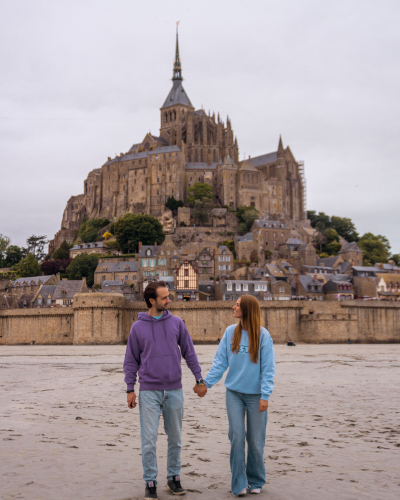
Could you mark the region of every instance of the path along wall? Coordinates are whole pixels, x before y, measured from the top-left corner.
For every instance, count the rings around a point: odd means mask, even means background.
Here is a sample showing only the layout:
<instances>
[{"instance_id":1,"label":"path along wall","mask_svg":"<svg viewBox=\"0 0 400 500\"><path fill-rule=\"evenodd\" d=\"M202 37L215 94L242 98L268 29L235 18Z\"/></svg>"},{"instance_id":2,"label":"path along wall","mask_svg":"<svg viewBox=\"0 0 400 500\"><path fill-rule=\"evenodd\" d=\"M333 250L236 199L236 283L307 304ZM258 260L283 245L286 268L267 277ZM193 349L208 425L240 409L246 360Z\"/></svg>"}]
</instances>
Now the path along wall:
<instances>
[{"instance_id":1,"label":"path along wall","mask_svg":"<svg viewBox=\"0 0 400 500\"><path fill-rule=\"evenodd\" d=\"M121 344L127 341L132 323L136 321L140 311L147 311L144 303L126 303L123 295L115 294L76 294L73 307L65 308L0 310L0 345L27 344ZM363 301L321 302L313 301L260 302L263 324L270 331L275 343L285 343L289 340L302 343L330 343L347 342L349 338L354 342L400 342L400 303ZM206 343L215 342L222 337L226 327L233 323L232 308L234 302L226 301L215 301L211 302L172 302L169 307L172 313L182 318L196 343Z\"/></svg>"}]
</instances>

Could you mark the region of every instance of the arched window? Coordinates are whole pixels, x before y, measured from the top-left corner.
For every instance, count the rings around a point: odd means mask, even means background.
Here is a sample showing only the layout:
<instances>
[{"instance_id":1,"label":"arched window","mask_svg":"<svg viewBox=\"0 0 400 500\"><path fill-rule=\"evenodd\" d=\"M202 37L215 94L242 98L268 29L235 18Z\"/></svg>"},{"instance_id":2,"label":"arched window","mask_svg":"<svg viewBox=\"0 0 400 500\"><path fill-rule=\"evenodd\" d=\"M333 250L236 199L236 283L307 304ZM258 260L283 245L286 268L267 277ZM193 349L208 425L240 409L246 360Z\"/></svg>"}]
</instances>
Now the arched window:
<instances>
[{"instance_id":1,"label":"arched window","mask_svg":"<svg viewBox=\"0 0 400 500\"><path fill-rule=\"evenodd\" d=\"M43 301L42 296L39 296L38 299L38 305L41 306Z\"/></svg>"},{"instance_id":2,"label":"arched window","mask_svg":"<svg viewBox=\"0 0 400 500\"><path fill-rule=\"evenodd\" d=\"M146 255L149 256L151 256L151 250L149 247L146 251Z\"/></svg>"},{"instance_id":3,"label":"arched window","mask_svg":"<svg viewBox=\"0 0 400 500\"><path fill-rule=\"evenodd\" d=\"M198 153L196 149L195 154L195 162L198 162Z\"/></svg>"},{"instance_id":4,"label":"arched window","mask_svg":"<svg viewBox=\"0 0 400 500\"><path fill-rule=\"evenodd\" d=\"M203 151L202 149L200 155L201 153L201 160L199 161L203 162Z\"/></svg>"},{"instance_id":5,"label":"arched window","mask_svg":"<svg viewBox=\"0 0 400 500\"><path fill-rule=\"evenodd\" d=\"M213 154L213 162L216 162L217 161L216 156L216 152L214 149Z\"/></svg>"},{"instance_id":6,"label":"arched window","mask_svg":"<svg viewBox=\"0 0 400 500\"><path fill-rule=\"evenodd\" d=\"M168 121L168 115L169 114L165 113L165 119L164 120L166 124Z\"/></svg>"}]
</instances>

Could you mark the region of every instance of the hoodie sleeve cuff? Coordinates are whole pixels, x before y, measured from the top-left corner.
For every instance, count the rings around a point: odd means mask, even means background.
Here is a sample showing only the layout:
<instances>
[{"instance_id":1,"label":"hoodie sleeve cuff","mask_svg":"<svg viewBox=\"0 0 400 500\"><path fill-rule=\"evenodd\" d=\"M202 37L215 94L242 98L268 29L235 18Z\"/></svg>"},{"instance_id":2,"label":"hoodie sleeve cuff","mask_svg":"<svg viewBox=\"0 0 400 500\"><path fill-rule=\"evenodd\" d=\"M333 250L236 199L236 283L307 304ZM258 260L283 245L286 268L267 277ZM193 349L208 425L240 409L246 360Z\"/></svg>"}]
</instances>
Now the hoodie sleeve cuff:
<instances>
[{"instance_id":1,"label":"hoodie sleeve cuff","mask_svg":"<svg viewBox=\"0 0 400 500\"><path fill-rule=\"evenodd\" d=\"M194 374L196 381L202 378L202 376L201 372L198 372L194 373Z\"/></svg>"},{"instance_id":2,"label":"hoodie sleeve cuff","mask_svg":"<svg viewBox=\"0 0 400 500\"><path fill-rule=\"evenodd\" d=\"M132 384L128 385L127 386L127 391L134 391L134 385L130 385Z\"/></svg>"},{"instance_id":3,"label":"hoodie sleeve cuff","mask_svg":"<svg viewBox=\"0 0 400 500\"><path fill-rule=\"evenodd\" d=\"M269 400L269 396L271 395L266 394L262 394L261 397L262 400L268 401Z\"/></svg>"}]
</instances>

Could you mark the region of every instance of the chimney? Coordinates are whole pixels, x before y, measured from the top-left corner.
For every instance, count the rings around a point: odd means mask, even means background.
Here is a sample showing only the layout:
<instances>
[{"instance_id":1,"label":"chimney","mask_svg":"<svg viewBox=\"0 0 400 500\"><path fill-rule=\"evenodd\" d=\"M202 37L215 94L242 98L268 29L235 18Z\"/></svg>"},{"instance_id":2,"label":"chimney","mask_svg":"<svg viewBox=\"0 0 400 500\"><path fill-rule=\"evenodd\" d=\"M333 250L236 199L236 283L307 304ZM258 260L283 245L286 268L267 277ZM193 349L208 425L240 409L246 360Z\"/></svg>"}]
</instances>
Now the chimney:
<instances>
[{"instance_id":1,"label":"chimney","mask_svg":"<svg viewBox=\"0 0 400 500\"><path fill-rule=\"evenodd\" d=\"M157 250L157 242L154 243L155 251L156 253Z\"/></svg>"},{"instance_id":2,"label":"chimney","mask_svg":"<svg viewBox=\"0 0 400 500\"><path fill-rule=\"evenodd\" d=\"M87 286L86 277L83 277L82 280L83 284L82 288L88 287Z\"/></svg>"},{"instance_id":3,"label":"chimney","mask_svg":"<svg viewBox=\"0 0 400 500\"><path fill-rule=\"evenodd\" d=\"M297 296L299 293L299 274L296 274L295 277L295 289Z\"/></svg>"},{"instance_id":4,"label":"chimney","mask_svg":"<svg viewBox=\"0 0 400 500\"><path fill-rule=\"evenodd\" d=\"M317 275L315 273L313 276L314 281L318 281Z\"/></svg>"},{"instance_id":5,"label":"chimney","mask_svg":"<svg viewBox=\"0 0 400 500\"><path fill-rule=\"evenodd\" d=\"M141 251L142 247L142 242L140 242L139 241L138 246L139 251Z\"/></svg>"}]
</instances>

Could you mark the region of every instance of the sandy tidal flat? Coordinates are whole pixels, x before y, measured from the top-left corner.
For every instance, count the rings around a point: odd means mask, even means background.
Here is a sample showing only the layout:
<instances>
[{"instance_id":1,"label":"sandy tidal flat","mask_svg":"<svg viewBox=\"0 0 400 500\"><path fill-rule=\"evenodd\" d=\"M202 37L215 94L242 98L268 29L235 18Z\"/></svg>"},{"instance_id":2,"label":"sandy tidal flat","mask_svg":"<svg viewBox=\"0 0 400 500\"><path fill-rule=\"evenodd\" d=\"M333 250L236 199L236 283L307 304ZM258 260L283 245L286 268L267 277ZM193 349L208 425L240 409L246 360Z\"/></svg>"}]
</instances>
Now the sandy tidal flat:
<instances>
[{"instance_id":1,"label":"sandy tidal flat","mask_svg":"<svg viewBox=\"0 0 400 500\"><path fill-rule=\"evenodd\" d=\"M141 498L145 492L142 475L138 408L128 411L122 369L125 346L23 346L17 347L0 347L0 500L22 499L37 500L124 500ZM277 345L276 349L277 369L275 389L270 401L265 458L268 482L259 498L275 500L298 499L400 499L400 345L321 345L288 347ZM188 491L186 498L199 500L233 498L230 487L228 428L225 407L225 389L221 380L202 400L193 394L194 379L183 361L183 378L185 401L181 480ZM166 439L161 418L158 440L159 499L173 498L166 490ZM216 346L196 346L204 377L211 366Z\"/></svg>"}]
</instances>

